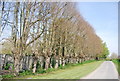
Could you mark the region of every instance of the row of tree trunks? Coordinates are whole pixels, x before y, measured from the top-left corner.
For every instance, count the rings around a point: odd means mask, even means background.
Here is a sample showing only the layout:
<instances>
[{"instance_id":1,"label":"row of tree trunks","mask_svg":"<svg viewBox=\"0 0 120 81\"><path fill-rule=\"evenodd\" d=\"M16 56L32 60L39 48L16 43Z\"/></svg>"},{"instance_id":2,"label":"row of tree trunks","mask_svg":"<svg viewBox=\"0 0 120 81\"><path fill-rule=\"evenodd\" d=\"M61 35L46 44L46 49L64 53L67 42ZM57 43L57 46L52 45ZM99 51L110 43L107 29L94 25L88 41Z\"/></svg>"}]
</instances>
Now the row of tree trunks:
<instances>
[{"instance_id":1,"label":"row of tree trunks","mask_svg":"<svg viewBox=\"0 0 120 81\"><path fill-rule=\"evenodd\" d=\"M37 72L36 71L37 63L38 61L40 63L40 67L46 70L49 68L57 68L62 65L63 66L65 66L65 64L70 64L68 63L73 64L71 63L75 64L85 62L83 61L93 60L94 58L87 57L83 58L80 58L76 57L78 58L74 57L76 58L72 58L58 57L60 58L56 57L57 58L53 57L47 56L46 57L40 56L40 59L35 58L34 61L33 65L34 63L33 68L33 73ZM32 64L32 59L31 62L28 63L30 63L28 67L30 68ZM45 63L45 67L44 65ZM53 60L54 60L54 61L53 62Z\"/></svg>"},{"instance_id":2,"label":"row of tree trunks","mask_svg":"<svg viewBox=\"0 0 120 81\"><path fill-rule=\"evenodd\" d=\"M46 70L49 68L58 68L60 66L65 66L67 64L74 64L81 63L88 60L92 60L96 58L92 57L88 57L88 56L83 58L81 57L69 57L55 56L56 55L52 56L45 56L43 55L42 57L42 55L38 57L34 56L35 55L24 56L20 57L19 54L17 55L13 58L17 58L13 61L16 61L14 63L15 65L13 66L17 68L14 69L19 72L15 72L18 73L21 71L21 72L27 70L31 70L32 68L33 73L35 73L37 69L42 68ZM11 59L9 56L9 61ZM5 63L7 62L7 60L3 60L6 61ZM1 60L1 64L3 64L2 62ZM4 57L8 58L5 56L4 56ZM4 64L4 65L5 66L7 65ZM17 75L19 74L14 74Z\"/></svg>"}]
</instances>

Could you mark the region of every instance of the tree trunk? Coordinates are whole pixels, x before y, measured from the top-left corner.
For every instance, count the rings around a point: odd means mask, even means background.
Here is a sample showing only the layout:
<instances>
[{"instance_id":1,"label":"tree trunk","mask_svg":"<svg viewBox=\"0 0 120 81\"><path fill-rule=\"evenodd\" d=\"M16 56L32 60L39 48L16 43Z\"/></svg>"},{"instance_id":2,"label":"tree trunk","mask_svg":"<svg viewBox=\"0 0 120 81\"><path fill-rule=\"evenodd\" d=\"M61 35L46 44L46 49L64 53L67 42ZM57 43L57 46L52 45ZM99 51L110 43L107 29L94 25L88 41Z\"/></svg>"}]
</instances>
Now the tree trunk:
<instances>
[{"instance_id":1,"label":"tree trunk","mask_svg":"<svg viewBox=\"0 0 120 81\"><path fill-rule=\"evenodd\" d=\"M33 60L32 56L29 56L29 64L28 69L30 70L32 67Z\"/></svg>"},{"instance_id":2,"label":"tree trunk","mask_svg":"<svg viewBox=\"0 0 120 81\"><path fill-rule=\"evenodd\" d=\"M78 58L76 58L76 63L78 63Z\"/></svg>"},{"instance_id":3,"label":"tree trunk","mask_svg":"<svg viewBox=\"0 0 120 81\"><path fill-rule=\"evenodd\" d=\"M26 63L25 70L27 70L29 69L29 56L25 56L26 58L25 65Z\"/></svg>"},{"instance_id":4,"label":"tree trunk","mask_svg":"<svg viewBox=\"0 0 120 81\"><path fill-rule=\"evenodd\" d=\"M58 59L55 59L56 64L55 62L55 68L58 68Z\"/></svg>"},{"instance_id":5,"label":"tree trunk","mask_svg":"<svg viewBox=\"0 0 120 81\"><path fill-rule=\"evenodd\" d=\"M59 61L59 66L63 65L62 64L62 58L60 56Z\"/></svg>"},{"instance_id":6,"label":"tree trunk","mask_svg":"<svg viewBox=\"0 0 120 81\"><path fill-rule=\"evenodd\" d=\"M76 58L74 56L74 65L76 62Z\"/></svg>"},{"instance_id":7,"label":"tree trunk","mask_svg":"<svg viewBox=\"0 0 120 81\"><path fill-rule=\"evenodd\" d=\"M18 75L19 75L20 67L20 55L19 54L15 54L14 58L15 56L14 60L14 64L15 76Z\"/></svg>"},{"instance_id":8,"label":"tree trunk","mask_svg":"<svg viewBox=\"0 0 120 81\"><path fill-rule=\"evenodd\" d=\"M34 59L33 71L34 74L36 72L37 60L38 59Z\"/></svg>"},{"instance_id":9,"label":"tree trunk","mask_svg":"<svg viewBox=\"0 0 120 81\"><path fill-rule=\"evenodd\" d=\"M52 56L50 59L50 68L53 68L52 63Z\"/></svg>"},{"instance_id":10,"label":"tree trunk","mask_svg":"<svg viewBox=\"0 0 120 81\"><path fill-rule=\"evenodd\" d=\"M39 61L40 59L40 64L41 68L44 68L44 62L45 64L44 60L45 62L45 57L44 56L40 56Z\"/></svg>"},{"instance_id":11,"label":"tree trunk","mask_svg":"<svg viewBox=\"0 0 120 81\"><path fill-rule=\"evenodd\" d=\"M23 71L24 59L23 57L20 61L20 71Z\"/></svg>"},{"instance_id":12,"label":"tree trunk","mask_svg":"<svg viewBox=\"0 0 120 81\"><path fill-rule=\"evenodd\" d=\"M50 63L50 57L46 57L45 68L46 71L49 67Z\"/></svg>"},{"instance_id":13,"label":"tree trunk","mask_svg":"<svg viewBox=\"0 0 120 81\"><path fill-rule=\"evenodd\" d=\"M4 63L5 57L5 55L3 54L0 55L1 56L0 67L1 69L0 70L3 70Z\"/></svg>"},{"instance_id":14,"label":"tree trunk","mask_svg":"<svg viewBox=\"0 0 120 81\"><path fill-rule=\"evenodd\" d=\"M65 60L63 56L62 62L62 66L65 66Z\"/></svg>"},{"instance_id":15,"label":"tree trunk","mask_svg":"<svg viewBox=\"0 0 120 81\"><path fill-rule=\"evenodd\" d=\"M79 63L81 63L81 58L79 58Z\"/></svg>"},{"instance_id":16,"label":"tree trunk","mask_svg":"<svg viewBox=\"0 0 120 81\"><path fill-rule=\"evenodd\" d=\"M65 60L65 64L68 64L69 62L67 57Z\"/></svg>"},{"instance_id":17,"label":"tree trunk","mask_svg":"<svg viewBox=\"0 0 120 81\"><path fill-rule=\"evenodd\" d=\"M84 58L82 56L81 61L81 63L84 62Z\"/></svg>"}]
</instances>

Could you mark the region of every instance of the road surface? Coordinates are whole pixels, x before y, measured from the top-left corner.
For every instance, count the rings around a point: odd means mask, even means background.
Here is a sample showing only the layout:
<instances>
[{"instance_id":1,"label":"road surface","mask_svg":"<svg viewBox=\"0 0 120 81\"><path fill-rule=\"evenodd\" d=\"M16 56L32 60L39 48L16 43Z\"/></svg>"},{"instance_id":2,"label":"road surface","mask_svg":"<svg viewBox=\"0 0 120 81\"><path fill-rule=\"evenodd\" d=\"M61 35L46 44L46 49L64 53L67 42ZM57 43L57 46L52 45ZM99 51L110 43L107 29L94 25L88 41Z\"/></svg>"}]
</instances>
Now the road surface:
<instances>
[{"instance_id":1,"label":"road surface","mask_svg":"<svg viewBox=\"0 0 120 81\"><path fill-rule=\"evenodd\" d=\"M81 79L118 79L118 73L114 64L112 61L106 61L102 63L99 68L96 69L96 70L84 77Z\"/></svg>"}]
</instances>

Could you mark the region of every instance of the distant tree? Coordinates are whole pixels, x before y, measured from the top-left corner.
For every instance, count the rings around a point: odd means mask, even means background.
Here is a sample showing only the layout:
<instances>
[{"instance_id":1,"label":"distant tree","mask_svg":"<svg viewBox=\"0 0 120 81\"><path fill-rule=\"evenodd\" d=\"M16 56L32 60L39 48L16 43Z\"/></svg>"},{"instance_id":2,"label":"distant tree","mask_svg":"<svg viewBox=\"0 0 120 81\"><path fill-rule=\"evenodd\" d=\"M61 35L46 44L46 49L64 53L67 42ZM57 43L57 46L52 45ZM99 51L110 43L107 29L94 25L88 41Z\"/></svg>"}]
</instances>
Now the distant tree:
<instances>
[{"instance_id":1,"label":"distant tree","mask_svg":"<svg viewBox=\"0 0 120 81\"><path fill-rule=\"evenodd\" d=\"M11 52L12 48L10 48L14 46L9 42L11 41L6 41L8 40L5 41L1 43L1 47L2 47L0 51L1 54L13 54Z\"/></svg>"},{"instance_id":2,"label":"distant tree","mask_svg":"<svg viewBox=\"0 0 120 81\"><path fill-rule=\"evenodd\" d=\"M107 46L106 43L103 43L102 46L103 50L102 53L102 57L105 58L109 55L109 51Z\"/></svg>"},{"instance_id":3,"label":"distant tree","mask_svg":"<svg viewBox=\"0 0 120 81\"><path fill-rule=\"evenodd\" d=\"M117 54L113 52L110 57L110 59L117 59L118 57L118 55Z\"/></svg>"}]
</instances>

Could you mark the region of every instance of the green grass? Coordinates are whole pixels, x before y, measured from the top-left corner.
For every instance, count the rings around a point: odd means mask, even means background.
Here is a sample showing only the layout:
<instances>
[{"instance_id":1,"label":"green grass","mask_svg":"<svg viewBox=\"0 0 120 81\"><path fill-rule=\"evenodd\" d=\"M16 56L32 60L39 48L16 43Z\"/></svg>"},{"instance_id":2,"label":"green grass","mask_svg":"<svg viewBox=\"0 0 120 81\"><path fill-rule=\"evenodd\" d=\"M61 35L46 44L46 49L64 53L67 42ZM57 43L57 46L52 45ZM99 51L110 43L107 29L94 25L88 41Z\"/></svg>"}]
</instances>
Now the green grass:
<instances>
[{"instance_id":1,"label":"green grass","mask_svg":"<svg viewBox=\"0 0 120 81\"><path fill-rule=\"evenodd\" d=\"M69 64L63 67L62 66L57 69L52 69L46 70L46 72L42 74L28 75L29 76L19 77L15 77L21 79L25 78L36 79L79 79L84 76L90 73L96 69L96 68L100 66L100 64L104 61L85 61L87 62L83 62L82 64Z\"/></svg>"},{"instance_id":2,"label":"green grass","mask_svg":"<svg viewBox=\"0 0 120 81\"><path fill-rule=\"evenodd\" d=\"M113 59L115 60L112 60L114 64L115 64L119 74L120 76L120 63L118 59Z\"/></svg>"},{"instance_id":3,"label":"green grass","mask_svg":"<svg viewBox=\"0 0 120 81\"><path fill-rule=\"evenodd\" d=\"M11 74L7 75L2 75L2 78L6 78L5 79L9 78L13 78L15 76L13 75L9 75Z\"/></svg>"}]
</instances>

